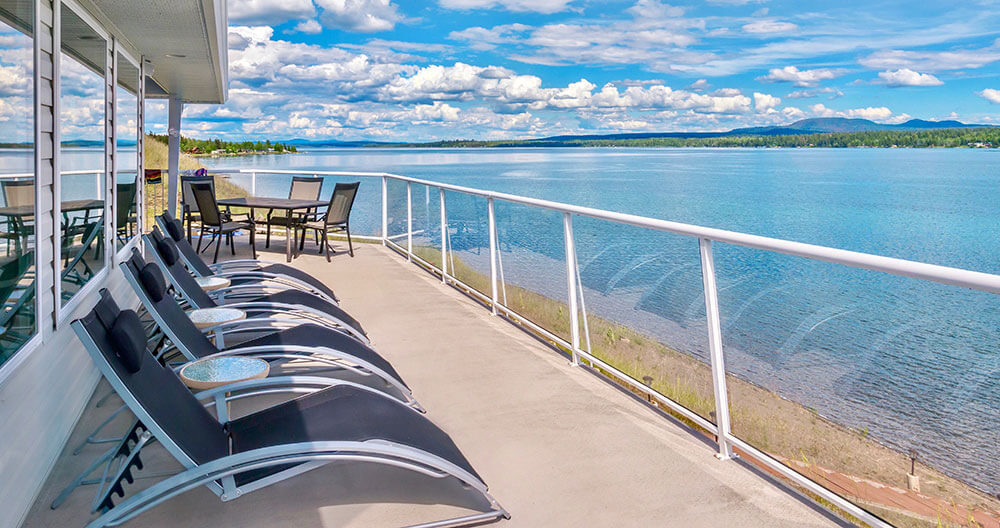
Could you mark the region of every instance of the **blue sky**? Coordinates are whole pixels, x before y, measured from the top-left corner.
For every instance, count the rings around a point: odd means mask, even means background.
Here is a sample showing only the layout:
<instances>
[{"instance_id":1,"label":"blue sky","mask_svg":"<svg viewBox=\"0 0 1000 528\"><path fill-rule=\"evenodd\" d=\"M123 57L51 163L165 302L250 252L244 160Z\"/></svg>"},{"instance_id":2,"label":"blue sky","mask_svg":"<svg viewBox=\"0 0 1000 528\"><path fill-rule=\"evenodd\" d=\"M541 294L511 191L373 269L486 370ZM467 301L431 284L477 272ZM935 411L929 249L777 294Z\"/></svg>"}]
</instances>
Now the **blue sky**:
<instances>
[{"instance_id":1,"label":"blue sky","mask_svg":"<svg viewBox=\"0 0 1000 528\"><path fill-rule=\"evenodd\" d=\"M716 0L704 2L545 0L229 0L230 100L225 106L192 105L185 110L183 132L194 137L409 140L530 137L569 133L637 131L724 130L732 127L790 123L805 117L844 116L893 123L915 118L994 123L1000 120L1000 1L990 0L955 2L817 2L770 0ZM151 104L148 129L165 130L165 111L161 102Z\"/></svg>"}]
</instances>

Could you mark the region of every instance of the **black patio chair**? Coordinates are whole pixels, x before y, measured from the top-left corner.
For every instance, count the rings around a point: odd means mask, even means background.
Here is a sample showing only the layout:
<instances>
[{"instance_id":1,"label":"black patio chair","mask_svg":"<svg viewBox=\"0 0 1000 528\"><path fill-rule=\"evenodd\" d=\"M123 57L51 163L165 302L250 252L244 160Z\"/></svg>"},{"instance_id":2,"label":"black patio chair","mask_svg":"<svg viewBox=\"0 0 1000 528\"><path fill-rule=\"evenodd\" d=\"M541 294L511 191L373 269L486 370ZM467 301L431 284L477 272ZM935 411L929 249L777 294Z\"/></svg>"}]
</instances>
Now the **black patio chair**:
<instances>
[{"instance_id":1,"label":"black patio chair","mask_svg":"<svg viewBox=\"0 0 1000 528\"><path fill-rule=\"evenodd\" d=\"M292 180L288 198L299 200L319 200L320 195L322 188L324 179L320 177L314 177L294 176ZM293 216L284 216L289 213L283 211L275 214L273 210L269 210L267 214L267 231L266 235L265 248L269 247L272 225L279 226L292 227L288 224L305 220L312 216L316 211L308 210L302 213L291 213ZM317 237L317 243L320 241Z\"/></svg>"},{"instance_id":2,"label":"black patio chair","mask_svg":"<svg viewBox=\"0 0 1000 528\"><path fill-rule=\"evenodd\" d=\"M346 232L350 256L353 257L353 247L350 235L349 222L350 213L357 194L360 182L336 184L330 203L325 213L319 215L317 220L302 222L296 225L296 231L302 230L299 249L303 249L307 230L312 230L316 232L317 237L322 237L322 246L320 252L325 254L327 261L330 262L330 254L333 250L329 238L329 234L335 232Z\"/></svg>"},{"instance_id":3,"label":"black patio chair","mask_svg":"<svg viewBox=\"0 0 1000 528\"><path fill-rule=\"evenodd\" d=\"M246 220L234 221L232 215L224 216L218 206L216 199L213 185L203 182L197 182L190 185L192 193L198 206L201 218L201 230L197 250L200 251L201 242L206 234L211 234L216 245L213 263L217 261L219 249L224 239L228 239L231 245L232 254L235 255L235 247L233 241L233 236L235 232L245 228L249 231L250 245L253 257L256 258L255 245L255 226L252 218L246 212Z\"/></svg>"},{"instance_id":4,"label":"black patio chair","mask_svg":"<svg viewBox=\"0 0 1000 528\"><path fill-rule=\"evenodd\" d=\"M33 206L35 201L34 180L6 180L0 181L0 186L7 207L18 207ZM21 253L23 248L26 247L28 238L34 231L34 216L29 214L24 216L13 216L6 219L7 228L0 237L8 240L8 245L12 240L16 243L15 247L16 253Z\"/></svg>"},{"instance_id":5,"label":"black patio chair","mask_svg":"<svg viewBox=\"0 0 1000 528\"><path fill-rule=\"evenodd\" d=\"M192 225L194 221L201 221L201 216L200 209L190 186L195 183L206 183L210 185L214 196L215 190L215 181L213 176L197 176L189 175L180 177L181 193L181 219L186 225L187 241L192 241ZM229 222L228 211L223 213L223 218Z\"/></svg>"},{"instance_id":6,"label":"black patio chair","mask_svg":"<svg viewBox=\"0 0 1000 528\"><path fill-rule=\"evenodd\" d=\"M135 235L137 230L136 219L136 203L137 185L134 181L133 183L119 183L116 187L117 196L116 223L116 230L118 242L120 246L125 244Z\"/></svg>"}]
</instances>

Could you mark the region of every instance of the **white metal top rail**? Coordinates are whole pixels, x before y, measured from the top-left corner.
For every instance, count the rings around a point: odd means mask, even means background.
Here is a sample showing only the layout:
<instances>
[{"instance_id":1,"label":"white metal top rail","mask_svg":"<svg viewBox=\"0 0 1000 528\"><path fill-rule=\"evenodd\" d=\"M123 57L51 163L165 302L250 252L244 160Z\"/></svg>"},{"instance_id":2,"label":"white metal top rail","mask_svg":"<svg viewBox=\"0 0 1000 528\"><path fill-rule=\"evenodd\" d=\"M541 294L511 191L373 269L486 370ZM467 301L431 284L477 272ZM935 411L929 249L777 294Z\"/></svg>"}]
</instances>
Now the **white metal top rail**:
<instances>
[{"instance_id":1,"label":"white metal top rail","mask_svg":"<svg viewBox=\"0 0 1000 528\"><path fill-rule=\"evenodd\" d=\"M798 242L682 223L510 194L460 186L381 172L321 171L309 170L268 170L240 169L236 170L212 170L213 173L311 174L323 176L388 178L466 194L501 200L562 212L730 244L770 251L876 271L1000 294L1000 275L974 271Z\"/></svg>"}]
</instances>

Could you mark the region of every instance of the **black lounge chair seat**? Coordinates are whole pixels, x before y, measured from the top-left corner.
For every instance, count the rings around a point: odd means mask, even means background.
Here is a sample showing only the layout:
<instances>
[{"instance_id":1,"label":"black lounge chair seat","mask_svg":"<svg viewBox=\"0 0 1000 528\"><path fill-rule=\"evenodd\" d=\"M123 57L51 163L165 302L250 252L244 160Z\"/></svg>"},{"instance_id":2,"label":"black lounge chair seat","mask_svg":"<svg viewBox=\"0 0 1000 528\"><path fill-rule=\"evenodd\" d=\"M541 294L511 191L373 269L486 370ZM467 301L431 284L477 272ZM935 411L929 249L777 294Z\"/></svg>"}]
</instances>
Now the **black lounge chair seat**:
<instances>
[{"instance_id":1,"label":"black lounge chair seat","mask_svg":"<svg viewBox=\"0 0 1000 528\"><path fill-rule=\"evenodd\" d=\"M362 334L367 336L367 334L359 322L349 314L338 306L328 302L307 292L292 289L247 300L241 299L240 302L269 302L302 305L312 309L326 313L349 325Z\"/></svg>"},{"instance_id":2,"label":"black lounge chair seat","mask_svg":"<svg viewBox=\"0 0 1000 528\"><path fill-rule=\"evenodd\" d=\"M371 364L389 374L405 385L405 383L390 363L370 348L351 337L336 330L330 328L312 324L304 324L250 340L229 347L225 350L235 350L248 347L276 345L313 346L322 346L338 350Z\"/></svg>"},{"instance_id":3,"label":"black lounge chair seat","mask_svg":"<svg viewBox=\"0 0 1000 528\"><path fill-rule=\"evenodd\" d=\"M429 420L413 410L383 396L350 386L341 385L328 388L263 410L227 423L233 454L265 447L302 442L331 441L356 441L381 440L417 448L447 460L482 480L449 436ZM290 467L286 465L236 474L236 480L238 487Z\"/></svg>"},{"instance_id":4,"label":"black lounge chair seat","mask_svg":"<svg viewBox=\"0 0 1000 528\"><path fill-rule=\"evenodd\" d=\"M272 264L264 266L258 266L255 271L258 271L287 276L301 281L316 289L322 293L333 299L337 298L332 289L316 278L296 268L283 264ZM234 284L240 284L257 282L260 279L238 279L231 282Z\"/></svg>"}]
</instances>

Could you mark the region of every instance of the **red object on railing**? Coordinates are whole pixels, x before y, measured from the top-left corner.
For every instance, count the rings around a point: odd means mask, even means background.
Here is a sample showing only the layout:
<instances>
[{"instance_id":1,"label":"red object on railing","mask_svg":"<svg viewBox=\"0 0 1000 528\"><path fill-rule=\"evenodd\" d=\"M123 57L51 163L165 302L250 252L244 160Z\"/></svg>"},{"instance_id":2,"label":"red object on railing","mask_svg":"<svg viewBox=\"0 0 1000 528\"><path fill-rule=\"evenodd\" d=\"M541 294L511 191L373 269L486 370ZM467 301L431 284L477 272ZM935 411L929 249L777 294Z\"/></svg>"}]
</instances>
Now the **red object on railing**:
<instances>
[{"instance_id":1,"label":"red object on railing","mask_svg":"<svg viewBox=\"0 0 1000 528\"><path fill-rule=\"evenodd\" d=\"M162 179L162 170L158 169L145 169L145 180L147 184L157 184L161 183Z\"/></svg>"}]
</instances>

